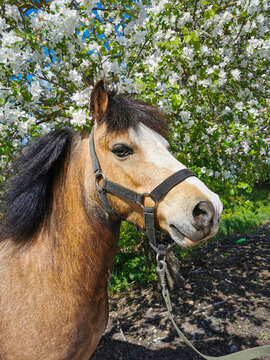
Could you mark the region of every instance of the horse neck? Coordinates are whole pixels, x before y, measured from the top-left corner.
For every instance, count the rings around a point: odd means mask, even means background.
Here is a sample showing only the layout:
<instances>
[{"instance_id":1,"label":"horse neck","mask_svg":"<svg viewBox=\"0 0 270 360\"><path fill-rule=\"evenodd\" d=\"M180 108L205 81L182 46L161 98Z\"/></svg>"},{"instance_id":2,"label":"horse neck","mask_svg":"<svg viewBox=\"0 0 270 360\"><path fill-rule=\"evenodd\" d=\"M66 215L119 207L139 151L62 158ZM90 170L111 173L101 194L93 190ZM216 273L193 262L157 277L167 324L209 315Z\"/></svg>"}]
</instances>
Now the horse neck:
<instances>
[{"instance_id":1,"label":"horse neck","mask_svg":"<svg viewBox=\"0 0 270 360\"><path fill-rule=\"evenodd\" d=\"M61 174L56 181L54 185L52 209L44 224L38 243L43 245L49 244L51 270L56 272L61 278L61 282L67 282L67 286L72 285L70 282L83 282L86 291L91 291L106 290L116 253L119 234L120 222L114 222L105 216L100 204L99 196L96 189L89 152L88 137L81 135L76 138L71 148L70 153L66 160Z\"/></svg>"}]
</instances>

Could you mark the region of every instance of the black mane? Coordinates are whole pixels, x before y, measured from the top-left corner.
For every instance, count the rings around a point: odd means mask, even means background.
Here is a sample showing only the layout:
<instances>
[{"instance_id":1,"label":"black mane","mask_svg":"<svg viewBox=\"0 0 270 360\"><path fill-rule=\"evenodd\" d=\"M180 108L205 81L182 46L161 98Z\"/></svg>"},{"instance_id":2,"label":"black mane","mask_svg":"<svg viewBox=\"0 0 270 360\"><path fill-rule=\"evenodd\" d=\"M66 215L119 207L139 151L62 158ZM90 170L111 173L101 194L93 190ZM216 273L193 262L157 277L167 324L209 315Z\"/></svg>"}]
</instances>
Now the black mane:
<instances>
[{"instance_id":1,"label":"black mane","mask_svg":"<svg viewBox=\"0 0 270 360\"><path fill-rule=\"evenodd\" d=\"M66 129L51 132L43 136L36 141L25 147L20 155L14 164L14 175L9 184L9 189L2 202L3 215L0 219L0 241L10 238L17 242L26 242L30 237L34 235L51 204L54 179L61 169L72 140L74 135L74 130ZM126 97L110 92L108 94L109 101L107 110L103 117L100 121L106 122L108 132L113 131L124 131L130 128L136 128L140 122L165 137L166 137L168 128L166 118L153 106L130 97Z\"/></svg>"},{"instance_id":2,"label":"black mane","mask_svg":"<svg viewBox=\"0 0 270 360\"><path fill-rule=\"evenodd\" d=\"M9 183L9 189L3 201L3 207L4 213L1 218L0 231L0 241L11 237L15 241L25 241L35 233L51 202L52 186L55 177L61 168L70 145L74 134L72 130L66 129L50 132L43 136L36 141L25 147L20 155L14 164L14 171L15 175Z\"/></svg>"},{"instance_id":3,"label":"black mane","mask_svg":"<svg viewBox=\"0 0 270 360\"><path fill-rule=\"evenodd\" d=\"M140 122L164 137L168 136L167 135L168 127L167 121L164 115L160 112L153 106L142 101L135 99L131 97L126 97L122 95L116 95L115 92L108 92L108 106L106 111L104 115L101 119L101 121L105 122L107 125L108 132L113 131L124 131L130 128L136 128Z\"/></svg>"}]
</instances>

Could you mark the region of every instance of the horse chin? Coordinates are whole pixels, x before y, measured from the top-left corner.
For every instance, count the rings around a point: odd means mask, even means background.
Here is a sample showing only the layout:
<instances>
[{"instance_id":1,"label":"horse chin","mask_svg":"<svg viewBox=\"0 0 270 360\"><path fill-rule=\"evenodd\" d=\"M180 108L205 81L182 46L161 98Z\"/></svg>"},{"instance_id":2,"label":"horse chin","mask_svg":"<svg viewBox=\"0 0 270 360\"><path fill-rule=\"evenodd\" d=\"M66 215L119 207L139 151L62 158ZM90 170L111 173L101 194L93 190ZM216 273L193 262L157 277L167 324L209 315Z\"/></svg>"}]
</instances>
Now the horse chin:
<instances>
[{"instance_id":1,"label":"horse chin","mask_svg":"<svg viewBox=\"0 0 270 360\"><path fill-rule=\"evenodd\" d=\"M172 225L170 227L170 232L169 232L171 237L179 246L184 247L193 246L199 243L197 242L199 241L194 241L192 240L188 237L183 234L176 226Z\"/></svg>"},{"instance_id":2,"label":"horse chin","mask_svg":"<svg viewBox=\"0 0 270 360\"><path fill-rule=\"evenodd\" d=\"M183 247L194 246L203 241L207 240L212 237L215 236L218 231L219 227L217 223L206 233L197 232L192 235L192 239L182 232L182 227L180 231L180 226L176 226L175 224L170 224L169 227L169 231L168 231L171 237L179 246Z\"/></svg>"}]
</instances>

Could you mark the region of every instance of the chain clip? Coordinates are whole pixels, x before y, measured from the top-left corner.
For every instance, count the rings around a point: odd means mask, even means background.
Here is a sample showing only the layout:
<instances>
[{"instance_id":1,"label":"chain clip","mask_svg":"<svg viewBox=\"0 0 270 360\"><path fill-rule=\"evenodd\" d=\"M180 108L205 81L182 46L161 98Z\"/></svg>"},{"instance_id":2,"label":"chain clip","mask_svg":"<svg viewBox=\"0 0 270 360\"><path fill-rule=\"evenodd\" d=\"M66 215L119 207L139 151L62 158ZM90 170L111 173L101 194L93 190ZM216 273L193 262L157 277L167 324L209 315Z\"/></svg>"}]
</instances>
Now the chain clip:
<instances>
[{"instance_id":1,"label":"chain clip","mask_svg":"<svg viewBox=\"0 0 270 360\"><path fill-rule=\"evenodd\" d=\"M161 285L163 290L165 291L166 289L166 276L165 274L167 269L167 265L165 260L165 255L157 254L156 259L157 263L156 272L159 274L160 278Z\"/></svg>"}]
</instances>

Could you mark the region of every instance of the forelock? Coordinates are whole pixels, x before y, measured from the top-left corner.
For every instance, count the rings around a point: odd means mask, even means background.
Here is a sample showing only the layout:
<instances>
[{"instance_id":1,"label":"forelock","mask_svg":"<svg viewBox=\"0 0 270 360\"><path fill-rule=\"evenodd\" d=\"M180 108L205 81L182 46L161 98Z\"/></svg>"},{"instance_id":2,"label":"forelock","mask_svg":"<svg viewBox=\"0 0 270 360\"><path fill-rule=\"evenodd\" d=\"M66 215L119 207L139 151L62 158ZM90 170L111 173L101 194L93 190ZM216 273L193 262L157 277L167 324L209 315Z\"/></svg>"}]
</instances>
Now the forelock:
<instances>
[{"instance_id":1,"label":"forelock","mask_svg":"<svg viewBox=\"0 0 270 360\"><path fill-rule=\"evenodd\" d=\"M167 136L168 128L167 120L163 114L157 109L153 106L147 103L140 100L135 99L132 97L126 97L122 95L118 95L114 92L108 92L108 106L106 111L101 121L106 123L108 132L115 131L120 132L125 131L130 128L136 129L139 124L141 123L160 134L161 136L165 137Z\"/></svg>"}]
</instances>

